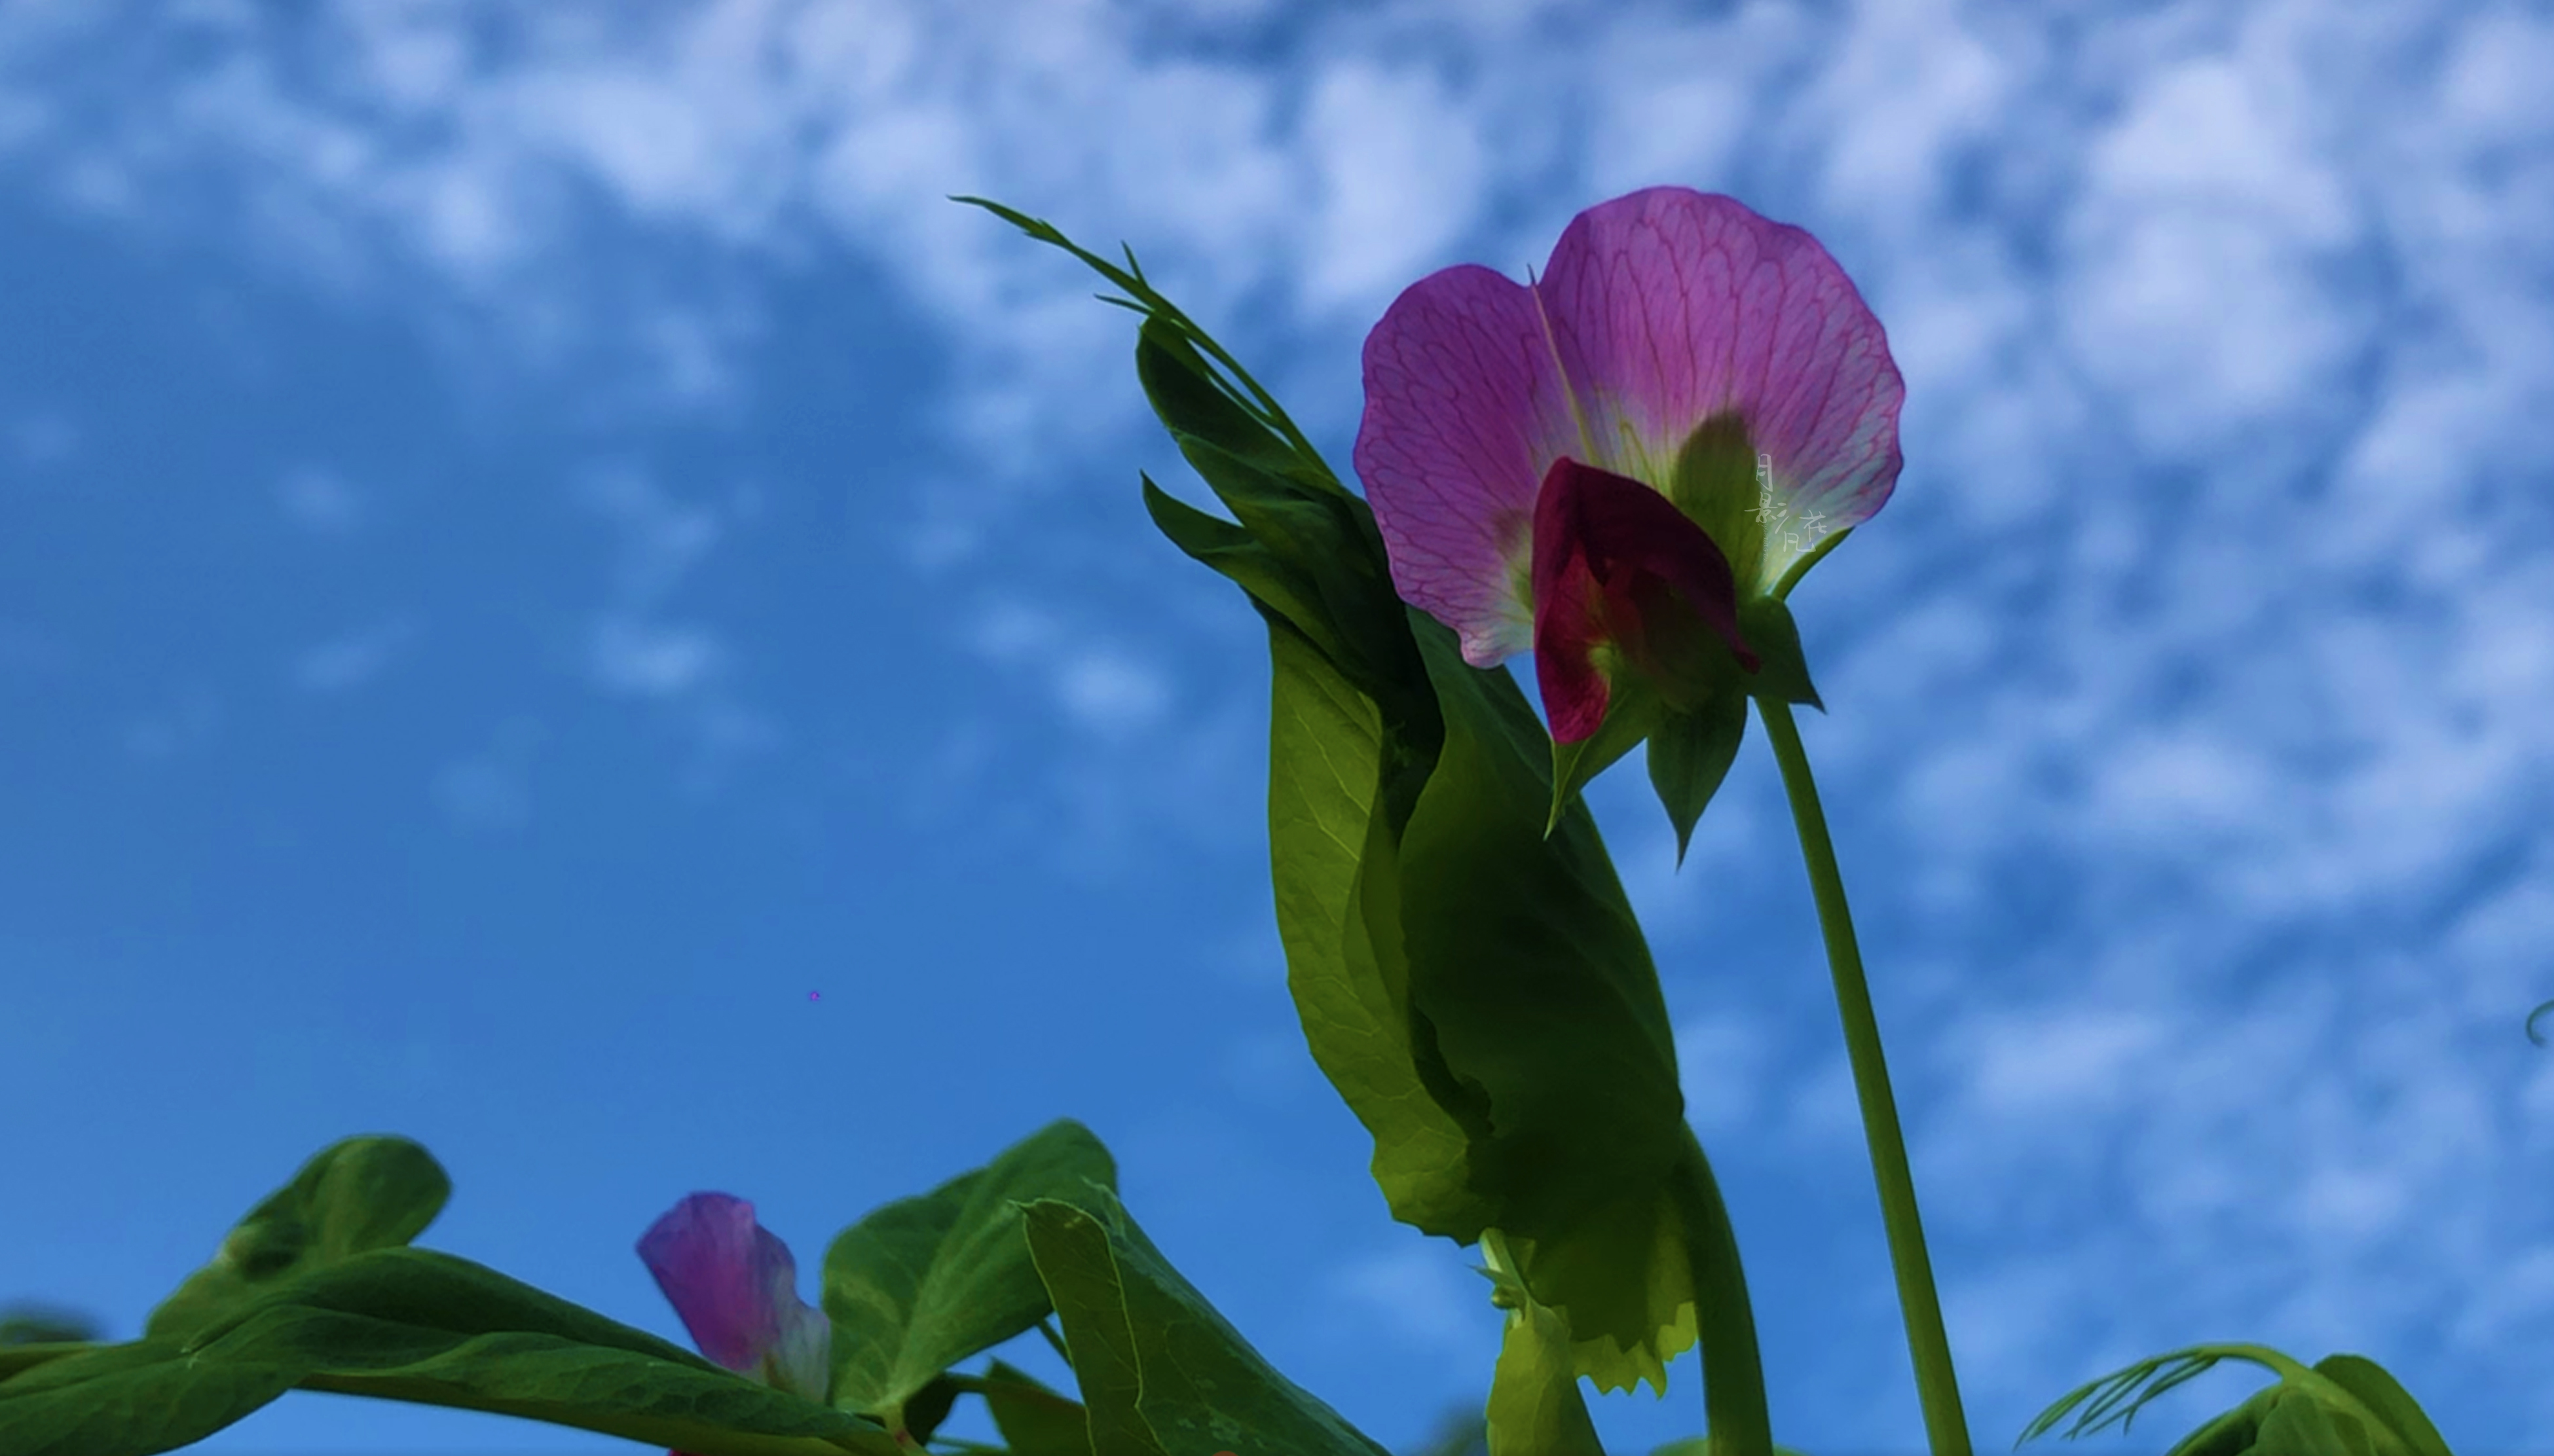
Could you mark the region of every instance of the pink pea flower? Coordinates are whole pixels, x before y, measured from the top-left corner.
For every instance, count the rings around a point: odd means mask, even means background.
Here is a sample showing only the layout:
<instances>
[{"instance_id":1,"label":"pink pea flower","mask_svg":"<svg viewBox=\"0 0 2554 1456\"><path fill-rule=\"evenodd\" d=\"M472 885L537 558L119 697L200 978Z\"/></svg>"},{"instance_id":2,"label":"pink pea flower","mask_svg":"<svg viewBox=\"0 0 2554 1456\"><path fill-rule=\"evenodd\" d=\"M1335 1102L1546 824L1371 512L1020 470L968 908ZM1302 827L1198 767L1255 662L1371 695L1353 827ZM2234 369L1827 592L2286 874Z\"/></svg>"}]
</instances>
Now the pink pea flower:
<instances>
[{"instance_id":1,"label":"pink pea flower","mask_svg":"<svg viewBox=\"0 0 2554 1456\"><path fill-rule=\"evenodd\" d=\"M823 1403L829 1388L832 1329L827 1315L797 1298L794 1259L782 1240L757 1225L751 1202L721 1192L698 1192L687 1197L658 1219L639 1240L637 1250L703 1354L715 1364Z\"/></svg>"},{"instance_id":2,"label":"pink pea flower","mask_svg":"<svg viewBox=\"0 0 2554 1456\"><path fill-rule=\"evenodd\" d=\"M1728 196L1655 186L1582 211L1561 234L1542 280L1521 285L1477 264L1447 268L1406 288L1367 337L1362 356L1366 403L1353 453L1401 596L1455 631L1467 662L1487 668L1531 646L1554 739L1573 743L1596 733L1623 673L1636 673L1674 702L1718 652L1752 673L1760 663L1739 630L1741 605L1780 593L1818 551L1820 537L1865 521L1888 500L1902 463L1896 426L1905 392L1880 325L1833 258L1804 230L1768 221Z\"/></svg>"}]
</instances>

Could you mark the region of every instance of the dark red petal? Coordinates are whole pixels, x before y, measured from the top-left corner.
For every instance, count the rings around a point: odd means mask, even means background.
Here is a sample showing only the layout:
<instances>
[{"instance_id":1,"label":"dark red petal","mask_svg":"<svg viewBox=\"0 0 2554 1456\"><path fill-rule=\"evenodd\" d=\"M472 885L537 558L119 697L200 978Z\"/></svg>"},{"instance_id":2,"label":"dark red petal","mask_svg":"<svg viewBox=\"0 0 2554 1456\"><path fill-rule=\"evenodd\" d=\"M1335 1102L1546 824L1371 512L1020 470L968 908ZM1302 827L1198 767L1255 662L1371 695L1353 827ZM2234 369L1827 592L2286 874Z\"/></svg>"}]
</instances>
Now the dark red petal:
<instances>
[{"instance_id":1,"label":"dark red petal","mask_svg":"<svg viewBox=\"0 0 2554 1456\"><path fill-rule=\"evenodd\" d=\"M1739 631L1733 571L1725 555L1707 533L1660 492L1637 481L1565 459L1555 467L1570 472L1562 489L1572 502L1570 508L1578 545L1599 577L1610 582L1624 570L1666 581L1704 621L1716 630L1746 669L1753 672L1760 665Z\"/></svg>"},{"instance_id":2,"label":"dark red petal","mask_svg":"<svg viewBox=\"0 0 2554 1456\"><path fill-rule=\"evenodd\" d=\"M1593 664L1591 650L1606 634L1602 588L1583 556L1572 552L1565 558L1547 561L1544 530L1538 525L1533 566L1536 604L1534 644L1538 682L1554 739L1565 744L1592 737L1603 722L1610 695L1609 683Z\"/></svg>"}]
</instances>

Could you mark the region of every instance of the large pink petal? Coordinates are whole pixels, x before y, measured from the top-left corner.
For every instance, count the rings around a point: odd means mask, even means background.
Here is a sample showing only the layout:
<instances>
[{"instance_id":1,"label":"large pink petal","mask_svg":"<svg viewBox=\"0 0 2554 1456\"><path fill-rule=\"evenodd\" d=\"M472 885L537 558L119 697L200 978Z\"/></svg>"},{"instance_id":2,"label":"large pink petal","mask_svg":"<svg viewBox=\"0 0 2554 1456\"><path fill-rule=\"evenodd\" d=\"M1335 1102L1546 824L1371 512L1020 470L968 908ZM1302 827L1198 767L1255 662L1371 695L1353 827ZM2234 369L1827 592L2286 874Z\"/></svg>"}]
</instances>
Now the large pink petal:
<instances>
[{"instance_id":1,"label":"large pink petal","mask_svg":"<svg viewBox=\"0 0 2554 1456\"><path fill-rule=\"evenodd\" d=\"M1551 461L1575 448L1576 434L1532 289L1477 265L1462 265L1433 274L1404 290L1369 334L1363 349L1365 407L1351 457L1387 549L1399 595L1457 631L1466 661L1486 668L1531 645L1533 630L1528 585L1531 527L1538 488Z\"/></svg>"},{"instance_id":2,"label":"large pink petal","mask_svg":"<svg viewBox=\"0 0 2554 1456\"><path fill-rule=\"evenodd\" d=\"M655 1222L638 1243L638 1253L703 1354L716 1364L822 1401L829 1382L830 1320L797 1298L794 1260L783 1242L757 1225L751 1202L722 1193L701 1191L685 1198Z\"/></svg>"},{"instance_id":3,"label":"large pink petal","mask_svg":"<svg viewBox=\"0 0 2554 1456\"><path fill-rule=\"evenodd\" d=\"M1896 427L1905 390L1879 323L1834 259L1804 230L1769 221L1730 197L1657 186L1605 202L1578 215L1562 234L1538 287L1566 377L1598 443L1593 463L1665 487L1678 448L1694 428L1717 411L1735 410L1747 424L1755 449L1770 456L1777 501L1801 514L1819 512L1828 531L1860 523L1883 505L1902 466ZM1786 564L1769 553L1765 585Z\"/></svg>"}]
</instances>

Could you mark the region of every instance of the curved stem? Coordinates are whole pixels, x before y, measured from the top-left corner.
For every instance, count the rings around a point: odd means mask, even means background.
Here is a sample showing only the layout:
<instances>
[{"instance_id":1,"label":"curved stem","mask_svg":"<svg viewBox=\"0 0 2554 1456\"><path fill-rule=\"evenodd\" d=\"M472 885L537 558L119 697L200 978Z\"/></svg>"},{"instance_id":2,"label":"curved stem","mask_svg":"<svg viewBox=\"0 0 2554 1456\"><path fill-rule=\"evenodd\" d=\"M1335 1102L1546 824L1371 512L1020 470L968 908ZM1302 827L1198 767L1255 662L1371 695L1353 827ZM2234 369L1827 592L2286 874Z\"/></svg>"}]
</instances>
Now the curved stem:
<instances>
[{"instance_id":1,"label":"curved stem","mask_svg":"<svg viewBox=\"0 0 2554 1456\"><path fill-rule=\"evenodd\" d=\"M1877 1186L1923 1415L1933 1456L1971 1456L1971 1446L1876 1019L1828 831L1790 705L1769 697L1756 700L1782 772L1816 904Z\"/></svg>"},{"instance_id":2,"label":"curved stem","mask_svg":"<svg viewBox=\"0 0 2554 1456\"><path fill-rule=\"evenodd\" d=\"M1701 1360L1706 1418L1711 1450L1739 1456L1771 1456L1774 1451L1758 1337L1732 1226L1709 1164L1688 1127L1686 1134L1689 1154L1674 1176L1695 1300L1696 1332Z\"/></svg>"}]
</instances>

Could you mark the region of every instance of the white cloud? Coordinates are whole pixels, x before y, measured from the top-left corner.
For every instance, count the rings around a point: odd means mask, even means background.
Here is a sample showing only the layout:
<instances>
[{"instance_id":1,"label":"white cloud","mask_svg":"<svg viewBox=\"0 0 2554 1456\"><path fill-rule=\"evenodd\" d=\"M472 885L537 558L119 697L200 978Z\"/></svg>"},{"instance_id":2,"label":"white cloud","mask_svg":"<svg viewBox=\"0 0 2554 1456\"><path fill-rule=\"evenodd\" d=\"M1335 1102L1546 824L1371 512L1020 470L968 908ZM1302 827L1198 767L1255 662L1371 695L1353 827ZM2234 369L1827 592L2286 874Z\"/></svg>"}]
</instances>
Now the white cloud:
<instances>
[{"instance_id":1,"label":"white cloud","mask_svg":"<svg viewBox=\"0 0 2554 1456\"><path fill-rule=\"evenodd\" d=\"M633 606L649 606L662 601L720 542L725 532L719 510L678 501L638 472L618 469L598 472L580 484L581 501L607 520L619 538L615 575L617 594Z\"/></svg>"},{"instance_id":2,"label":"white cloud","mask_svg":"<svg viewBox=\"0 0 2554 1456\"><path fill-rule=\"evenodd\" d=\"M2034 1016L2016 1016L1973 1028L1978 1040L1956 1054L1982 1112L1998 1116L2068 1116L2087 1109L2114 1110L2135 1095L2140 1064L2163 1044L2165 1030L2151 1014L2085 1007Z\"/></svg>"},{"instance_id":3,"label":"white cloud","mask_svg":"<svg viewBox=\"0 0 2554 1456\"><path fill-rule=\"evenodd\" d=\"M2523 1164L2554 1146L2554 1065L2516 1028L2554 979L2541 872L2480 884L2492 862L2546 863L2554 611L2542 463L2554 441L2554 301L2541 262L2554 225L2554 111L2538 86L2554 28L2521 7L2140 6L2106 12L1868 5L1818 25L1771 3L1716 17L1394 3L1299 21L1263 64L1105 5L790 7L739 1L623 15L547 6L501 51L478 47L467 8L339 6L310 75L259 60L205 27L205 60L130 86L69 8L12 12L0 36L0 133L69 196L135 221L213 195L213 213L347 280L392 273L571 337L628 309L676 398L710 402L739 388L722 361L757 337L734 293L583 266L630 238L737 258L849 255L946 331L956 387L939 419L965 455L918 506L910 553L944 570L1010 550L1000 493L1052 490L1143 422L1124 369L1127 329L1075 267L939 194L977 190L1053 217L1097 249L1130 239L1165 288L1211 325L1248 314L1321 367L1287 402L1309 424L1351 420L1361 323L1421 271L1471 258L1519 273L1586 201L1660 179L1734 190L1829 239L1885 319L1911 383L1902 495L1796 602L1835 716L1813 743L1858 896L1873 964L1958 964L1962 1002L1889 1033L1944 1240L1978 1251L1944 1264L1980 1390L2049 1397L2048 1377L2223 1328L2321 1348L2388 1319L2397 1350L2440 1349L2529 1391L2521 1351L2554 1331L2544 1204ZM1129 615L1026 592L960 623L961 644L1027 679L1039 709L1084 728L1054 798L1108 805L1174 741L1208 774L1226 750L1164 726L1225 701L1165 674ZM733 517L626 479L592 498L620 532L617 682L700 695L726 659L669 602ZM1849 1076L1836 1058L1697 1105L1825 1161L1858 1147ZM1704 823L1750 849L1713 862L1734 886L1789 829L1734 793ZM1645 911L1668 912L1685 886L1648 883L1656 808L1622 859ZM958 725L932 784L1001 759L996 731ZM1709 1029L1688 1061L1738 1056Z\"/></svg>"},{"instance_id":4,"label":"white cloud","mask_svg":"<svg viewBox=\"0 0 2554 1456\"><path fill-rule=\"evenodd\" d=\"M538 723L516 720L500 727L483 749L443 766L431 779L431 797L449 825L464 832L499 833L518 831L529 824L533 808L531 789L531 764L546 735Z\"/></svg>"},{"instance_id":5,"label":"white cloud","mask_svg":"<svg viewBox=\"0 0 2554 1456\"><path fill-rule=\"evenodd\" d=\"M37 412L24 415L10 422L6 433L18 464L30 471L45 471L69 462L78 454L81 443L79 431L67 418L53 412Z\"/></svg>"},{"instance_id":6,"label":"white cloud","mask_svg":"<svg viewBox=\"0 0 2554 1456\"><path fill-rule=\"evenodd\" d=\"M331 537L347 535L361 528L370 513L364 495L337 473L318 467L304 466L287 473L275 486L276 502L290 522L310 534Z\"/></svg>"},{"instance_id":7,"label":"white cloud","mask_svg":"<svg viewBox=\"0 0 2554 1456\"><path fill-rule=\"evenodd\" d=\"M1075 653L1057 666L1056 692L1067 711L1080 724L1098 732L1113 735L1140 730L1158 722L1172 702L1172 687L1157 669L1112 650L1101 649Z\"/></svg>"},{"instance_id":8,"label":"white cloud","mask_svg":"<svg viewBox=\"0 0 2554 1456\"><path fill-rule=\"evenodd\" d=\"M142 762L160 763L200 752L210 744L220 730L225 716L219 700L206 688L194 685L179 693L174 702L134 717L125 726L122 743L129 755Z\"/></svg>"},{"instance_id":9,"label":"white cloud","mask_svg":"<svg viewBox=\"0 0 2554 1456\"><path fill-rule=\"evenodd\" d=\"M701 626L651 623L614 616L597 624L591 640L589 661L596 683L609 691L658 699L674 698L697 692L711 681L726 661L726 650L715 633Z\"/></svg>"},{"instance_id":10,"label":"white cloud","mask_svg":"<svg viewBox=\"0 0 2554 1456\"><path fill-rule=\"evenodd\" d=\"M644 703L673 723L691 752L682 783L691 794L712 793L738 760L771 751L786 739L785 727L744 697L746 660L730 634L697 617L687 619L672 610L673 600L722 547L730 547L721 562L736 558L733 542L759 515L760 495L751 483L731 483L709 500L680 498L643 472L620 466L589 471L575 486L576 499L605 522L613 537L608 600L585 628L580 664L587 681L604 693Z\"/></svg>"},{"instance_id":11,"label":"white cloud","mask_svg":"<svg viewBox=\"0 0 2554 1456\"><path fill-rule=\"evenodd\" d=\"M1174 688L1158 666L1122 646L1089 638L1046 608L1015 600L993 602L978 615L968 644L990 663L1031 673L1042 680L1054 706L1078 727L1104 739L1119 739L1144 732L1162 720L1175 702Z\"/></svg>"},{"instance_id":12,"label":"white cloud","mask_svg":"<svg viewBox=\"0 0 2554 1456\"><path fill-rule=\"evenodd\" d=\"M1321 180L1320 201L1300 289L1308 306L1318 309L1362 302L1375 294L1397 290L1472 228L1484 195L1487 168L1486 150L1473 109L1453 104L1442 83L1424 67L1386 69L1361 58L1342 60L1313 82L1306 135Z\"/></svg>"},{"instance_id":13,"label":"white cloud","mask_svg":"<svg viewBox=\"0 0 2554 1456\"><path fill-rule=\"evenodd\" d=\"M2015 78L2046 64L2047 40L2007 23L1993 37L1980 37L1966 20L1978 13L1942 0L1869 6L1800 101L1830 120L1822 141L1827 158L1823 180L1829 196L1862 210L1917 217L1944 207L1955 156L2006 120Z\"/></svg>"},{"instance_id":14,"label":"white cloud","mask_svg":"<svg viewBox=\"0 0 2554 1456\"><path fill-rule=\"evenodd\" d=\"M320 642L294 657L290 674L296 686L308 694L333 695L356 689L378 678L398 653L416 637L417 629L414 623L401 618L350 631Z\"/></svg>"}]
</instances>

